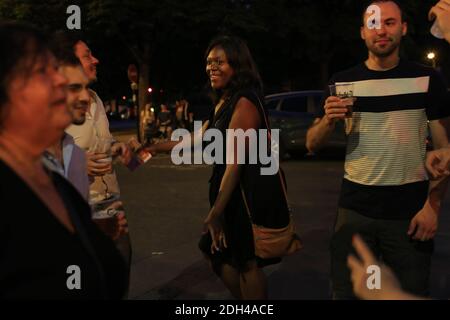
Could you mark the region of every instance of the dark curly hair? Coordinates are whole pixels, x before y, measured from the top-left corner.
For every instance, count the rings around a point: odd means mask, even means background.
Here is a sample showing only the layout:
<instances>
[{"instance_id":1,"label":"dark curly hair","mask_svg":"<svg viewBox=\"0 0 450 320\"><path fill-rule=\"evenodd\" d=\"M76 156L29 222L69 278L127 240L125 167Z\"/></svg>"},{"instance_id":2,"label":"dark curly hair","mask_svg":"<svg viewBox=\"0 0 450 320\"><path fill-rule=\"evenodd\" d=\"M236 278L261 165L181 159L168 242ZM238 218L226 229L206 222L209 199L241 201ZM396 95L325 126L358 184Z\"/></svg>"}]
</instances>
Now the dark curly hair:
<instances>
[{"instance_id":1,"label":"dark curly hair","mask_svg":"<svg viewBox=\"0 0 450 320\"><path fill-rule=\"evenodd\" d=\"M262 95L263 89L261 78L252 57L249 49L245 42L237 37L224 35L214 38L209 44L205 54L205 60L213 48L218 47L224 50L229 64L234 71L234 73L228 85L225 89L230 96L239 91L250 89L256 91L257 95ZM212 97L215 103L217 102L223 92L220 90L213 90L209 83L208 87L212 90Z\"/></svg>"},{"instance_id":2,"label":"dark curly hair","mask_svg":"<svg viewBox=\"0 0 450 320\"><path fill-rule=\"evenodd\" d=\"M22 74L26 79L31 72L32 68L39 58L46 57L50 50L48 36L33 26L27 24L11 21L0 23L0 54L1 58L0 69L0 127L5 116L4 106L9 100L8 92L11 81L17 76Z\"/></svg>"}]
</instances>

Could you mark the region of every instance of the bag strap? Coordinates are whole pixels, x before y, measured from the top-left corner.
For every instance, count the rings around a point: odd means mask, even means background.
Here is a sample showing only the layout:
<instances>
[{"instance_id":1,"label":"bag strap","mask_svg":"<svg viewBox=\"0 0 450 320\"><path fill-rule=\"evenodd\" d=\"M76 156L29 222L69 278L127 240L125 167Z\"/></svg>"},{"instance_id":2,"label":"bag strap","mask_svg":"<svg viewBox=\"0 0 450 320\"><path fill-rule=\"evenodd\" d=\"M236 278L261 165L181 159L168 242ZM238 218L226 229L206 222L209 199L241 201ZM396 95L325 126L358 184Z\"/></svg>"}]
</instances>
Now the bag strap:
<instances>
[{"instance_id":1,"label":"bag strap","mask_svg":"<svg viewBox=\"0 0 450 320\"><path fill-rule=\"evenodd\" d=\"M268 137L271 145L271 131L263 105L258 95L255 92L255 95L258 101L258 103L268 131ZM281 167L279 167L278 173L283 192L288 210L290 212L291 210L288 199L287 192L285 184L281 175ZM243 200L246 207L246 209L251 221L251 215L247 200L246 199L245 193L243 188L242 181L240 181L240 187Z\"/></svg>"},{"instance_id":2,"label":"bag strap","mask_svg":"<svg viewBox=\"0 0 450 320\"><path fill-rule=\"evenodd\" d=\"M245 194L242 184L242 182L240 182L240 187L242 196L246 209L247 213L249 217L250 221L252 221L251 215L248 205Z\"/></svg>"},{"instance_id":3,"label":"bag strap","mask_svg":"<svg viewBox=\"0 0 450 320\"><path fill-rule=\"evenodd\" d=\"M268 135L271 145L271 131L270 126L267 119L267 115L266 114L262 103L258 95L255 92L255 95L258 101L266 126L266 127L268 131ZM281 175L281 166L279 166L278 174L280 179L281 184L286 201L287 207L288 205L288 210L290 211L288 198L287 193L287 189Z\"/></svg>"}]
</instances>

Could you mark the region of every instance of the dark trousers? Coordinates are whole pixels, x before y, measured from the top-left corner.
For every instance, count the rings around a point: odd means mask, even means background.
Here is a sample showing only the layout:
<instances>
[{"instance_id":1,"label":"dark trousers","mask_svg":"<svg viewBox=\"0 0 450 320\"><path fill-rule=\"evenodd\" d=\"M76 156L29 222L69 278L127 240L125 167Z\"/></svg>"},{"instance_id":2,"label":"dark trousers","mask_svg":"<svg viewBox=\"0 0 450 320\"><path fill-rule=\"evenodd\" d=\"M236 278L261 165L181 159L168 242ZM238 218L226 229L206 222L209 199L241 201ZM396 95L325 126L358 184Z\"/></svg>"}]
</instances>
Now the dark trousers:
<instances>
[{"instance_id":1,"label":"dark trousers","mask_svg":"<svg viewBox=\"0 0 450 320\"><path fill-rule=\"evenodd\" d=\"M347 258L350 253L356 254L351 243L353 235L358 232L376 256L392 269L398 278L403 289L411 293L423 296L429 296L429 275L434 244L433 240L422 242L413 239L406 234L411 220L387 220L370 218L348 209L339 208L334 230L334 234L331 241L331 274L333 294L333 299L355 299L350 278L350 271L347 265Z\"/></svg>"},{"instance_id":2,"label":"dark trousers","mask_svg":"<svg viewBox=\"0 0 450 320\"><path fill-rule=\"evenodd\" d=\"M130 280L130 275L131 265L132 255L131 240L129 234L125 234L118 238L115 242L116 247L124 259L125 261L127 274L126 275L126 283L127 289L125 294L124 299L128 299L129 288Z\"/></svg>"}]
</instances>

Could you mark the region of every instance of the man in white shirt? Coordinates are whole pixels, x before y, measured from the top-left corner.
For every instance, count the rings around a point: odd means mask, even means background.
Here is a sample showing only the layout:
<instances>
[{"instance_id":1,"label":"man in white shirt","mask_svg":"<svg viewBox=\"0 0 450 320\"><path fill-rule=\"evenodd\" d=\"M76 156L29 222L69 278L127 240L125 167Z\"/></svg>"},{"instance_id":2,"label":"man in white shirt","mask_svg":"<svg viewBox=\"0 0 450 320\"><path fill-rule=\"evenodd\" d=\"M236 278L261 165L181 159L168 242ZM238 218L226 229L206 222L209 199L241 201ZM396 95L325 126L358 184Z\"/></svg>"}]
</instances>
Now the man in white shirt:
<instances>
[{"instance_id":1,"label":"man in white shirt","mask_svg":"<svg viewBox=\"0 0 450 320\"><path fill-rule=\"evenodd\" d=\"M81 125L76 126L72 125L65 131L72 135L76 144L86 151L93 147L97 138L113 138L109 130L109 122L107 118L103 103L99 96L93 90L89 90L90 98L90 102L86 114L86 121ZM111 163L101 163L97 162L93 153L87 152L88 163L87 161L88 173L92 180L90 188L91 194L96 194L104 192L104 187L103 180L108 186L108 191L119 195L120 191L116 176L112 170ZM91 83L97 80L97 71L96 67L99 62L92 54L90 50L83 41L78 41L74 47L74 53L80 61L82 65L86 75ZM113 154L120 154L122 160L125 164L129 162L131 155L129 148L124 143L114 142L111 150Z\"/></svg>"},{"instance_id":2,"label":"man in white shirt","mask_svg":"<svg viewBox=\"0 0 450 320\"><path fill-rule=\"evenodd\" d=\"M84 123L80 125L72 125L66 129L66 132L72 136L76 144L86 151L87 163L87 170L90 181L90 198L91 200L101 194L110 193L120 195L120 191L116 175L113 170L111 162L97 162L99 155L88 151L94 147L97 139L102 138L113 138L109 130L109 124L102 100L93 90L89 90L89 104L87 107L85 119ZM97 81L97 66L99 62L92 54L85 42L79 40L71 44L75 55L79 60L90 83ZM131 152L127 145L113 140L111 151L112 156L118 156L125 165L131 160ZM115 241L117 246L127 262L129 267L131 263L131 248L129 234L127 233Z\"/></svg>"},{"instance_id":3,"label":"man in white shirt","mask_svg":"<svg viewBox=\"0 0 450 320\"><path fill-rule=\"evenodd\" d=\"M48 168L59 173L67 179L79 192L88 203L89 199L89 183L86 162L86 156L84 150L75 144L73 137L66 132L62 139L52 146L48 148L44 154L43 161ZM72 116L72 124L77 125L81 125L85 122L86 114L90 99L89 90L88 86L89 82L79 61L75 56L58 56L59 64L59 71L67 80L67 106ZM122 235L127 232L127 222L125 218L124 213L120 211L116 216L116 225L114 229L105 229L101 223L97 225L109 236L114 240L118 239ZM121 206L121 202L117 202L111 207L116 209Z\"/></svg>"}]
</instances>

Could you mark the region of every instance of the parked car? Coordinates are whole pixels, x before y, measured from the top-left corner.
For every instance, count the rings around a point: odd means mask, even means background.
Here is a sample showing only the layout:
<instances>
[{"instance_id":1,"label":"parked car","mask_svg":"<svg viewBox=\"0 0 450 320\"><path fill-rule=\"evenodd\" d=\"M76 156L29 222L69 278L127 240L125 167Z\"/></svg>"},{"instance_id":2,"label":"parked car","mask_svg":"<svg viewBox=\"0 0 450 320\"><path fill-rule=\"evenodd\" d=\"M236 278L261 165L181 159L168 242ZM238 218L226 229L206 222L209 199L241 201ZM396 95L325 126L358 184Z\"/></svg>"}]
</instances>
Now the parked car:
<instances>
[{"instance_id":1,"label":"parked car","mask_svg":"<svg viewBox=\"0 0 450 320\"><path fill-rule=\"evenodd\" d=\"M312 124L317 115L318 111L322 108L323 91L319 90L311 90L309 91L296 91L269 95L265 97L266 106L268 110L270 124L273 129L280 129L280 155L281 159L288 158L290 154L307 154L306 143L306 134L308 129ZM346 139L343 121L339 121L326 146L324 147L323 152L331 151L334 152L345 152Z\"/></svg>"}]
</instances>

